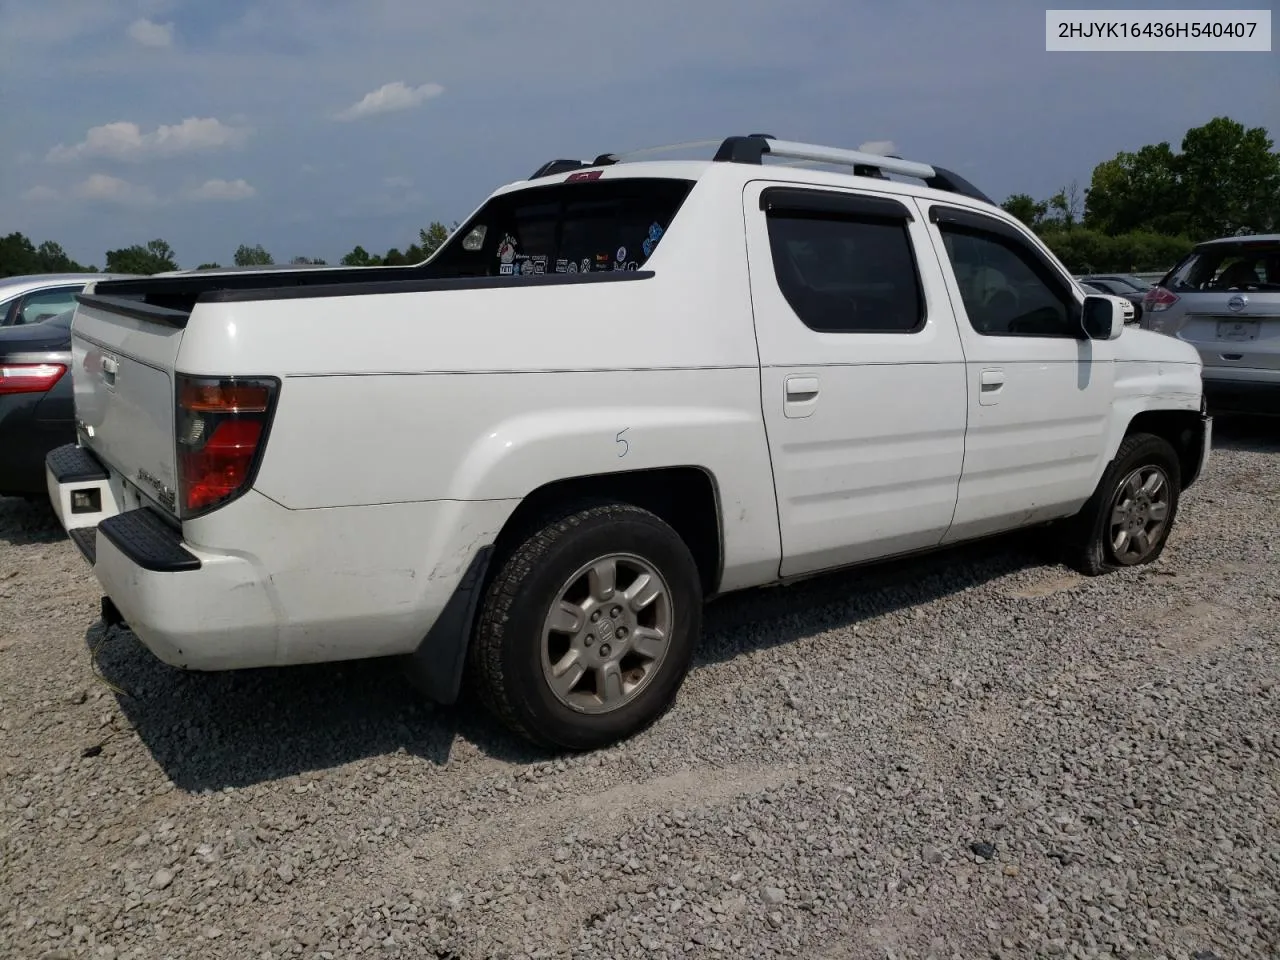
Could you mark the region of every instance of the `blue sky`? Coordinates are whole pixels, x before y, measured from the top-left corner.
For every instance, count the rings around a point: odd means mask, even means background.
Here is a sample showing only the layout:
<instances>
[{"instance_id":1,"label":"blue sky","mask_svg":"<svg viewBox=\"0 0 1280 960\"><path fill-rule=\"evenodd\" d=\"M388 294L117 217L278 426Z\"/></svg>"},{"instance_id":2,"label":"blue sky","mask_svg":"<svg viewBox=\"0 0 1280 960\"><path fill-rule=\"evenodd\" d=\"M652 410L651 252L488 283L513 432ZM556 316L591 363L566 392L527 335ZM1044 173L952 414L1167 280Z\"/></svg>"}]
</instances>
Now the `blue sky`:
<instances>
[{"instance_id":1,"label":"blue sky","mask_svg":"<svg viewBox=\"0 0 1280 960\"><path fill-rule=\"evenodd\" d=\"M281 261L303 254L335 261L358 243L375 252L409 244L429 221L462 219L497 185L526 176L544 160L752 132L853 147L871 141L891 141L897 154L958 170L998 200L1018 191L1044 198L1075 178L1083 191L1095 163L1149 142L1179 141L1185 130L1223 113L1280 138L1280 53L1046 53L1043 4L1006 0L799 0L790 4L757 0L650 0L644 4L471 2L412 0L5 0L0 6L0 50L7 74L0 120L0 231L59 241L74 258L102 266L105 250L162 236L186 267L212 259L227 264L239 243L262 243ZM1251 4L1166 2L1125 8L1237 8Z\"/></svg>"}]
</instances>

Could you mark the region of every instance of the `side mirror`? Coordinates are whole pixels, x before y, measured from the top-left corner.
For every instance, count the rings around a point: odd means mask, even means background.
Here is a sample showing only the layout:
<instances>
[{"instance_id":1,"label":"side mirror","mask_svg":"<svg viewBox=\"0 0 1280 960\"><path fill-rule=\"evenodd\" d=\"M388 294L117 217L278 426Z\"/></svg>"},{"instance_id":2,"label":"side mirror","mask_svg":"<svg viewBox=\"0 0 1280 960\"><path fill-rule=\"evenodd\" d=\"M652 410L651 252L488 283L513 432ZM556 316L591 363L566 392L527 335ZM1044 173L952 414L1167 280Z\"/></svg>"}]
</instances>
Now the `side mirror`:
<instances>
[{"instance_id":1,"label":"side mirror","mask_svg":"<svg viewBox=\"0 0 1280 960\"><path fill-rule=\"evenodd\" d=\"M1110 295L1086 295L1081 315L1081 324L1084 335L1091 340L1114 340L1121 336L1126 322L1126 313L1132 312L1132 304L1124 298Z\"/></svg>"}]
</instances>

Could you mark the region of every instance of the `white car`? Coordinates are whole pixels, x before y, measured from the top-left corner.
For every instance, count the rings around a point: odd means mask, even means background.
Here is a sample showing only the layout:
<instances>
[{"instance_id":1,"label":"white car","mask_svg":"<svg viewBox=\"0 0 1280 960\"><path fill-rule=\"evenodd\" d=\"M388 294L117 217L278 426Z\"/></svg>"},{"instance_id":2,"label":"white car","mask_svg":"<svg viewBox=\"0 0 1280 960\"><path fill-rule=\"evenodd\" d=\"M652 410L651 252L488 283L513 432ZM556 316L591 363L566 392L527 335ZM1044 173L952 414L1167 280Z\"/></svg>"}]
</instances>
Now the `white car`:
<instances>
[{"instance_id":1,"label":"white car","mask_svg":"<svg viewBox=\"0 0 1280 960\"><path fill-rule=\"evenodd\" d=\"M420 266L170 277L100 284L76 308L73 347L79 442L48 456L50 499L103 585L107 618L122 617L154 655L179 668L214 670L398 655L432 698L452 702L466 671L501 718L524 737L560 748L590 748L621 739L654 721L672 702L688 668L707 597L1047 523L1076 567L1091 575L1153 560L1163 550L1183 491L1199 476L1211 444L1194 347L1126 326L1121 298L1086 295L1036 236L953 173L921 163L752 135L727 139L712 161L555 161L492 194L434 256ZM852 167L852 174L764 162L779 158Z\"/></svg>"},{"instance_id":2,"label":"white car","mask_svg":"<svg viewBox=\"0 0 1280 960\"><path fill-rule=\"evenodd\" d=\"M87 284L112 279L120 279L132 276L127 274L77 273L23 275L0 278L0 327L22 325L39 322L74 308L76 294L83 291Z\"/></svg>"}]
</instances>

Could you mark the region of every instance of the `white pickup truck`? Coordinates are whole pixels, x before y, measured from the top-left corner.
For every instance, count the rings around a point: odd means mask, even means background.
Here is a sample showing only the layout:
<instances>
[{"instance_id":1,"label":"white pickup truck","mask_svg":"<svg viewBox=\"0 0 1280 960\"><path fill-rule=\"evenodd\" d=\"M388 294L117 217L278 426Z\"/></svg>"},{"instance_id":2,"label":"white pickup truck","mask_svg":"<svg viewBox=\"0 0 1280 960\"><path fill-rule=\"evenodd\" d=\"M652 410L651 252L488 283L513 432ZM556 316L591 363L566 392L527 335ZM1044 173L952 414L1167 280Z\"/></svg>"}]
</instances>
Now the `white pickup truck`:
<instances>
[{"instance_id":1,"label":"white pickup truck","mask_svg":"<svg viewBox=\"0 0 1280 960\"><path fill-rule=\"evenodd\" d=\"M492 194L432 258L420 266L179 276L104 282L79 297L72 331L78 442L47 457L51 503L103 586L105 618L125 621L153 654L177 668L216 670L398 655L428 696L449 704L467 677L513 731L553 748L588 749L622 739L657 719L677 696L700 631L704 598L1041 524L1087 575L1152 561L1163 550L1183 491L1199 477L1211 445L1195 348L1125 324L1122 298L1086 295L1038 238L958 175L925 164L755 135L726 139L712 160L557 160Z\"/></svg>"}]
</instances>

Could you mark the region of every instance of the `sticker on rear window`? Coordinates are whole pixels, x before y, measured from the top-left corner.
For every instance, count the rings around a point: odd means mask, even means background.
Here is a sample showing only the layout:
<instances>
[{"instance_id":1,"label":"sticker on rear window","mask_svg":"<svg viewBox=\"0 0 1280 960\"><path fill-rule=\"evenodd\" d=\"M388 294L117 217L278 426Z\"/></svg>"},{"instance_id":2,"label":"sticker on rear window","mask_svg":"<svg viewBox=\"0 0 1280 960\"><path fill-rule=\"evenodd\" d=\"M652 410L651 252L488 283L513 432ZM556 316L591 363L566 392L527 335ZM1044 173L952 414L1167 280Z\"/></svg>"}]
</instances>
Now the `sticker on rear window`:
<instances>
[{"instance_id":1,"label":"sticker on rear window","mask_svg":"<svg viewBox=\"0 0 1280 960\"><path fill-rule=\"evenodd\" d=\"M655 222L650 225L647 237L642 246L646 258L650 256L664 233L662 226L659 223Z\"/></svg>"},{"instance_id":2,"label":"sticker on rear window","mask_svg":"<svg viewBox=\"0 0 1280 960\"><path fill-rule=\"evenodd\" d=\"M516 254L510 271L513 275L528 276L546 274L547 255L534 255Z\"/></svg>"},{"instance_id":3,"label":"sticker on rear window","mask_svg":"<svg viewBox=\"0 0 1280 960\"><path fill-rule=\"evenodd\" d=\"M497 249L497 254L499 259L502 264L511 264L515 259L516 239L509 234L506 234Z\"/></svg>"}]
</instances>

